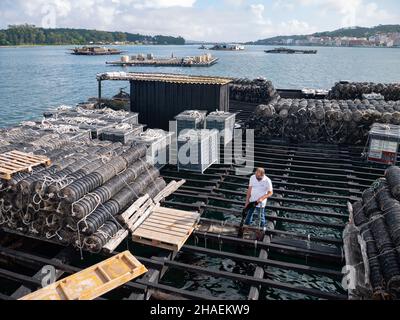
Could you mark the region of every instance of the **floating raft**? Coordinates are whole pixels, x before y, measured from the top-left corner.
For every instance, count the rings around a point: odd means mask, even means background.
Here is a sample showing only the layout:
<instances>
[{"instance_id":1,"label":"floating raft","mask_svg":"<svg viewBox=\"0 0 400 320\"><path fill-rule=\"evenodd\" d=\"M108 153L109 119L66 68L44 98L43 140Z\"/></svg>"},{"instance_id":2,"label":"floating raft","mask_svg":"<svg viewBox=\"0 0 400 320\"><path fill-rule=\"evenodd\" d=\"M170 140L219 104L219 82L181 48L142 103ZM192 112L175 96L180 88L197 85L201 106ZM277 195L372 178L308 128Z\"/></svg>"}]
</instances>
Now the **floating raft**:
<instances>
[{"instance_id":1,"label":"floating raft","mask_svg":"<svg viewBox=\"0 0 400 320\"><path fill-rule=\"evenodd\" d=\"M132 238L134 242L141 243L150 246L157 247L177 252L181 250L185 243L193 232L200 219L200 215L198 213L160 207L156 207L151 213L135 231Z\"/></svg>"},{"instance_id":2,"label":"floating raft","mask_svg":"<svg viewBox=\"0 0 400 320\"><path fill-rule=\"evenodd\" d=\"M64 279L24 297L18 300L93 300L118 287L138 277L147 272L147 270L128 250L118 255Z\"/></svg>"},{"instance_id":3,"label":"floating raft","mask_svg":"<svg viewBox=\"0 0 400 320\"><path fill-rule=\"evenodd\" d=\"M12 180L12 175L21 172L31 172L33 167L42 165L49 166L51 165L51 161L49 158L42 156L38 156L14 150L0 155L0 179L8 180Z\"/></svg>"},{"instance_id":4,"label":"floating raft","mask_svg":"<svg viewBox=\"0 0 400 320\"><path fill-rule=\"evenodd\" d=\"M106 62L106 64L116 66L143 66L166 67L208 67L212 66L218 62L218 58L214 58L208 61L204 62L199 62L192 60L187 61L181 58L171 58L169 59L161 59L141 60L119 61L110 62Z\"/></svg>"},{"instance_id":5,"label":"floating raft","mask_svg":"<svg viewBox=\"0 0 400 320\"><path fill-rule=\"evenodd\" d=\"M285 48L275 48L277 49L269 50L265 50L265 53L271 54L269 53L276 54L317 54L318 51L316 50L300 50Z\"/></svg>"}]
</instances>

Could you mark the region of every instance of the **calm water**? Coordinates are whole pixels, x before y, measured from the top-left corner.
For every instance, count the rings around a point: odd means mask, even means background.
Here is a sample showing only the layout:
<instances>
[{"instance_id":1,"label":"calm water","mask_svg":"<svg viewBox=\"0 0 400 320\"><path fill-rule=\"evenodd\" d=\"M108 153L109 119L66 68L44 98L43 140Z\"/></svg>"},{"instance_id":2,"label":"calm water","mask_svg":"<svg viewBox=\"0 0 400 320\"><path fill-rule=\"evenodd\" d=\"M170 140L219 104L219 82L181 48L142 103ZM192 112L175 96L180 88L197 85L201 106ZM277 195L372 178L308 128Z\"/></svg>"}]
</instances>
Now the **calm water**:
<instances>
[{"instance_id":1,"label":"calm water","mask_svg":"<svg viewBox=\"0 0 400 320\"><path fill-rule=\"evenodd\" d=\"M262 51L270 47L258 46L248 46L244 52L211 52L220 59L218 64L209 68L141 68L130 67L124 70L139 71L183 73L255 78L261 76L271 79L277 88L330 88L338 80L348 80L386 82L400 81L400 49L338 48L317 48L320 52L316 55L267 55ZM69 47L35 47L33 48L0 48L0 102L1 108L0 127L17 123L22 120L34 118L50 107L62 104L72 104L83 101L92 96L96 96L97 90L95 75L100 72L122 70L122 68L106 66L104 62L120 58L103 56L96 57L74 56L66 53ZM131 46L121 48L129 54L146 53L153 53L157 56L169 56L172 52L176 56L197 55L203 52L195 46ZM115 94L119 87L125 87L128 83L107 83L104 88L106 96Z\"/></svg>"}]
</instances>

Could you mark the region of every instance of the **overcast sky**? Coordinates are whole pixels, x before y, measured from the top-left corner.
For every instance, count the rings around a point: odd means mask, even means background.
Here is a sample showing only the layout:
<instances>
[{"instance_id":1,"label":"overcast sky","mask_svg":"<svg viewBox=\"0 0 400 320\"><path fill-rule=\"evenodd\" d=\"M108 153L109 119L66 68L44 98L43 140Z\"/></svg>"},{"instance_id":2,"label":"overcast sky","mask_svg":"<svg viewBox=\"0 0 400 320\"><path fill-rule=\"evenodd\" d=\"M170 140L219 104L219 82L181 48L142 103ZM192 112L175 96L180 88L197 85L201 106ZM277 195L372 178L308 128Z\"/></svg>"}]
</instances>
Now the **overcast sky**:
<instances>
[{"instance_id":1,"label":"overcast sky","mask_svg":"<svg viewBox=\"0 0 400 320\"><path fill-rule=\"evenodd\" d=\"M46 27L60 27L83 28L112 31L122 31L152 35L158 34L173 35L180 35L189 40L216 41L250 41L277 35L306 34L318 31L324 31L356 25L371 26L382 24L394 24L400 22L400 4L398 0L237 0L0 0L0 27L5 28L10 24L28 23Z\"/></svg>"}]
</instances>

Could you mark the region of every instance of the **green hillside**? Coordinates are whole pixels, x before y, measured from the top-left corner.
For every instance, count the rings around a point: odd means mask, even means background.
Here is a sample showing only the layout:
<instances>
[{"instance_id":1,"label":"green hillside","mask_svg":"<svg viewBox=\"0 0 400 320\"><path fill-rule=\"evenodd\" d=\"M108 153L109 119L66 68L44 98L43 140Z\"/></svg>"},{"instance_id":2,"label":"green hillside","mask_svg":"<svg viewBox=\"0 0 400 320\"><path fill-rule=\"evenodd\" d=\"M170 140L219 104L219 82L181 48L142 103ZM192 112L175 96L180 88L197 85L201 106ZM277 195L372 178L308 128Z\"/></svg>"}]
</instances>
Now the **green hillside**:
<instances>
[{"instance_id":1,"label":"green hillside","mask_svg":"<svg viewBox=\"0 0 400 320\"><path fill-rule=\"evenodd\" d=\"M344 28L333 31L320 32L309 35L302 35L280 36L260 40L253 42L247 43L250 44L263 45L276 43L286 39L303 40L310 36L323 37L321 36L338 37L354 37L359 38L368 37L383 33L393 33L400 32L400 25L381 25L374 27L370 28L366 27L362 27Z\"/></svg>"},{"instance_id":2,"label":"green hillside","mask_svg":"<svg viewBox=\"0 0 400 320\"><path fill-rule=\"evenodd\" d=\"M112 32L81 29L73 29L63 28L49 29L39 28L32 25L14 25L5 30L0 30L0 45L4 46L21 45L71 45L69 44L80 45L87 44L91 42L96 43L101 42L105 43L120 42L133 42L137 41L142 42L150 42L162 45L166 44L168 45L172 44L177 45L185 44L185 40L181 37L163 36L165 35L150 36L121 32Z\"/></svg>"}]
</instances>

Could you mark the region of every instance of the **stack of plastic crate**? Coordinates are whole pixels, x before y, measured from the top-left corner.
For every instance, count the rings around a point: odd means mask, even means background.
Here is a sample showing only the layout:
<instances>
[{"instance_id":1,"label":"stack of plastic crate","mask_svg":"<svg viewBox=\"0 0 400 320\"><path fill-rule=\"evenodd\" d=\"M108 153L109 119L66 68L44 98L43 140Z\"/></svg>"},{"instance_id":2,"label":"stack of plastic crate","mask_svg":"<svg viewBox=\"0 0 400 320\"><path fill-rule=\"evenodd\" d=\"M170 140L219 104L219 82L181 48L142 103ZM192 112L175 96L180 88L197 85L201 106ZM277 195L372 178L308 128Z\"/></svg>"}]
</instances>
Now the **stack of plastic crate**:
<instances>
[{"instance_id":1,"label":"stack of plastic crate","mask_svg":"<svg viewBox=\"0 0 400 320\"><path fill-rule=\"evenodd\" d=\"M159 129L148 129L148 130L134 137L133 142L139 144L144 145L148 148L147 155L147 162L152 165L159 169L163 168L167 164L169 163L170 157L170 150L172 143L172 139L173 133L169 132Z\"/></svg>"},{"instance_id":2,"label":"stack of plastic crate","mask_svg":"<svg viewBox=\"0 0 400 320\"><path fill-rule=\"evenodd\" d=\"M111 127L104 130L100 135L100 140L105 140L113 142L119 142L123 144L127 144L133 142L134 138L143 132L145 126L140 124L135 125L127 123L120 123L122 124L117 124Z\"/></svg>"},{"instance_id":3,"label":"stack of plastic crate","mask_svg":"<svg viewBox=\"0 0 400 320\"><path fill-rule=\"evenodd\" d=\"M217 111L209 114L206 119L206 129L214 130L215 129L219 131L221 138L221 142L225 145L232 142L236 119L236 114L228 112Z\"/></svg>"},{"instance_id":4,"label":"stack of plastic crate","mask_svg":"<svg viewBox=\"0 0 400 320\"><path fill-rule=\"evenodd\" d=\"M205 119L207 115L207 111L193 110L186 110L174 118L177 122L177 136L179 136L182 131L194 130L199 129L204 129L205 121Z\"/></svg>"},{"instance_id":5,"label":"stack of plastic crate","mask_svg":"<svg viewBox=\"0 0 400 320\"><path fill-rule=\"evenodd\" d=\"M191 171L202 173L212 165L218 162L218 130L204 130L194 130L184 131L178 138L178 170Z\"/></svg>"},{"instance_id":6,"label":"stack of plastic crate","mask_svg":"<svg viewBox=\"0 0 400 320\"><path fill-rule=\"evenodd\" d=\"M218 130L218 163L221 163L223 158L229 162L232 157L233 144L233 140L236 118L236 114L227 112L220 111L216 111L209 114L206 119L206 129L214 130Z\"/></svg>"}]
</instances>

